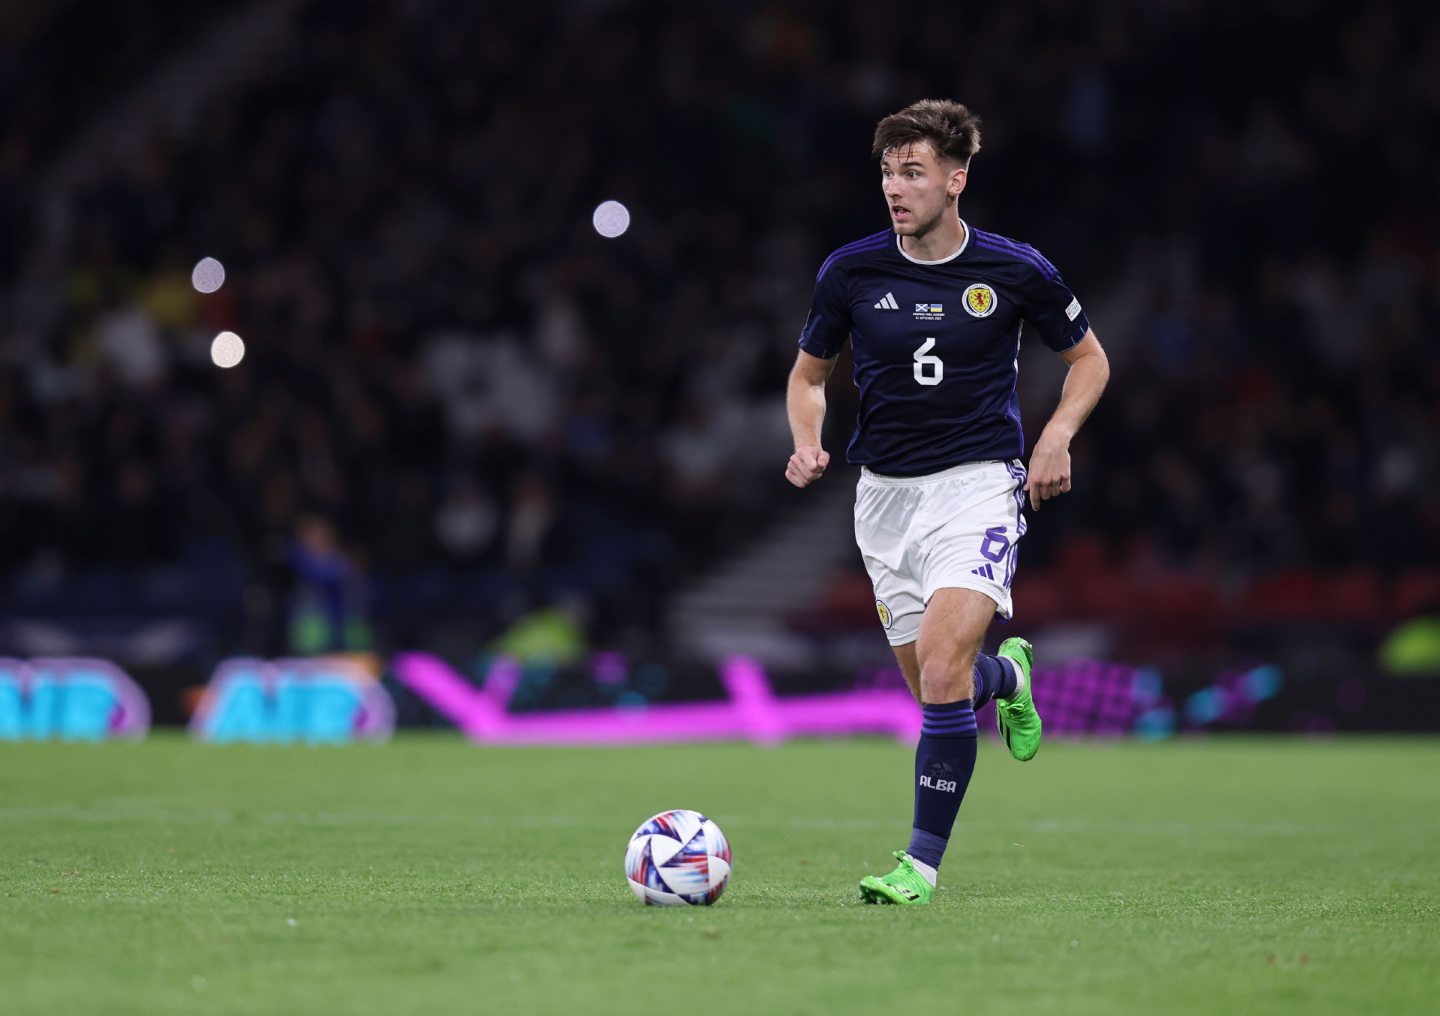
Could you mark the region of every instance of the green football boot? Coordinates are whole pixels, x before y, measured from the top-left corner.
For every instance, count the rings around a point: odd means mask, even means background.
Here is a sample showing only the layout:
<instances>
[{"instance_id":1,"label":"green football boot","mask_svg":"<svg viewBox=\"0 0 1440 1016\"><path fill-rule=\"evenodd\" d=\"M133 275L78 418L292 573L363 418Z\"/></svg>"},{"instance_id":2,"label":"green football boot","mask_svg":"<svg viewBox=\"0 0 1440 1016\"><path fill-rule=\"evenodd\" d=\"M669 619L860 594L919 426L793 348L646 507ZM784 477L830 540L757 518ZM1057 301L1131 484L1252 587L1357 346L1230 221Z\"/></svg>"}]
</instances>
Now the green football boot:
<instances>
[{"instance_id":1,"label":"green football boot","mask_svg":"<svg viewBox=\"0 0 1440 1016\"><path fill-rule=\"evenodd\" d=\"M860 894L865 903L910 905L930 903L935 888L915 869L912 858L906 851L896 851L893 856L901 862L892 872L882 877L867 876L860 881Z\"/></svg>"},{"instance_id":2,"label":"green football boot","mask_svg":"<svg viewBox=\"0 0 1440 1016\"><path fill-rule=\"evenodd\" d=\"M1024 678L1024 687L1008 700L996 698L995 703L998 729L1013 757L1020 761L1028 761L1036 755L1041 741L1042 723L1033 701L1031 678L1034 650L1030 643L1023 638L1013 637L1002 641L997 653L1014 661Z\"/></svg>"}]
</instances>

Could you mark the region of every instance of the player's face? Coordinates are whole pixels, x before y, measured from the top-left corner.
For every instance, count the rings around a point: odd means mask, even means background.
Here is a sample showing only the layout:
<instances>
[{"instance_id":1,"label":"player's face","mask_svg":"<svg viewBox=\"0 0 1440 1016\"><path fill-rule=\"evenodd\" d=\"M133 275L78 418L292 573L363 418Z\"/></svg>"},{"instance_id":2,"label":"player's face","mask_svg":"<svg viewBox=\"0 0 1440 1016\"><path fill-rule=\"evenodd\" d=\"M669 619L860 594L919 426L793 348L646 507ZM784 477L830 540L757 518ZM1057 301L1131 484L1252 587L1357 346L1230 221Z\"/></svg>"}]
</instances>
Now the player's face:
<instances>
[{"instance_id":1,"label":"player's face","mask_svg":"<svg viewBox=\"0 0 1440 1016\"><path fill-rule=\"evenodd\" d=\"M929 142L922 141L912 145L886 151L881 161L882 184L895 232L903 236L922 236L940 224L953 199L963 190L966 174L963 169L940 160Z\"/></svg>"}]
</instances>

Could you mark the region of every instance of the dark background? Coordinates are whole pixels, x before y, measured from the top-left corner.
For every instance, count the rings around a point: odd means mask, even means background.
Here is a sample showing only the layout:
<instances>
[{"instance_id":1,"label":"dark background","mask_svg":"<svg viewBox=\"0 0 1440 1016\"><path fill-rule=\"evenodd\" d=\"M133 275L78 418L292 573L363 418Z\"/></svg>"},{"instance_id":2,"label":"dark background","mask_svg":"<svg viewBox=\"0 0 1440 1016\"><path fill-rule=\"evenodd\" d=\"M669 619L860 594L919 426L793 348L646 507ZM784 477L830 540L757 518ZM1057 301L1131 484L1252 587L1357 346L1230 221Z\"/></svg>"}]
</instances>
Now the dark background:
<instances>
[{"instance_id":1,"label":"dark background","mask_svg":"<svg viewBox=\"0 0 1440 1016\"><path fill-rule=\"evenodd\" d=\"M674 597L813 504L785 484L784 385L816 268L830 250L886 223L868 143L876 119L923 96L964 100L986 120L961 212L971 223L1040 247L1079 295L1113 363L1110 391L1074 446L1075 491L1031 520L1017 580L1017 631L1054 631L1054 652L1158 665L1197 688L1223 669L1278 661L1306 706L1273 713L1271 726L1334 713L1340 725L1435 725L1429 686L1401 716L1378 705L1404 673L1440 669L1423 619L1440 614L1440 27L1432 5L1285 1L984 4L286 2L253 4L134 0L0 5L0 654L109 656L154 688L159 718L179 718L180 693L228 655L426 648L475 662L515 623L557 609L568 661L598 647L691 670L697 651L669 619ZM850 553L780 619L811 655L777 665L789 687L835 686L886 655L857 555ZM1022 357L1024 420L1032 441L1056 401L1062 364L1040 348ZM838 454L848 436L854 396L843 368L832 385L827 447ZM623 238L601 239L589 218L602 199L623 200L635 218ZM226 328L245 338L247 358L231 371L210 363L210 339ZM189 272L201 256L219 257L229 275L219 293L197 294ZM1420 667L1383 655L1419 630ZM704 680L655 693L698 695Z\"/></svg>"}]
</instances>

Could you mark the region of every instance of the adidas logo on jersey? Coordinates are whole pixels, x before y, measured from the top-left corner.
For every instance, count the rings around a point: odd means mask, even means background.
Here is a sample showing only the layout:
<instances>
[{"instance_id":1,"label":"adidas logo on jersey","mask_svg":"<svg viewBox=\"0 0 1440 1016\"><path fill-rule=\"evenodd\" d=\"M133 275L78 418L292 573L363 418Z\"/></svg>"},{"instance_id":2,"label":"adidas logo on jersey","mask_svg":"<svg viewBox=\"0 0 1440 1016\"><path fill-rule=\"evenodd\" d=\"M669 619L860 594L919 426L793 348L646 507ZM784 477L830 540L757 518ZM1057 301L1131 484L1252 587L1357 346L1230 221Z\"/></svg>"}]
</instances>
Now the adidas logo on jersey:
<instances>
[{"instance_id":1,"label":"adidas logo on jersey","mask_svg":"<svg viewBox=\"0 0 1440 1016\"><path fill-rule=\"evenodd\" d=\"M886 310L898 310L899 306L893 293L887 292L885 296L878 302L874 305L875 309Z\"/></svg>"},{"instance_id":2,"label":"adidas logo on jersey","mask_svg":"<svg viewBox=\"0 0 1440 1016\"><path fill-rule=\"evenodd\" d=\"M971 573L993 580L995 576L991 565L985 564L978 568L973 569Z\"/></svg>"}]
</instances>

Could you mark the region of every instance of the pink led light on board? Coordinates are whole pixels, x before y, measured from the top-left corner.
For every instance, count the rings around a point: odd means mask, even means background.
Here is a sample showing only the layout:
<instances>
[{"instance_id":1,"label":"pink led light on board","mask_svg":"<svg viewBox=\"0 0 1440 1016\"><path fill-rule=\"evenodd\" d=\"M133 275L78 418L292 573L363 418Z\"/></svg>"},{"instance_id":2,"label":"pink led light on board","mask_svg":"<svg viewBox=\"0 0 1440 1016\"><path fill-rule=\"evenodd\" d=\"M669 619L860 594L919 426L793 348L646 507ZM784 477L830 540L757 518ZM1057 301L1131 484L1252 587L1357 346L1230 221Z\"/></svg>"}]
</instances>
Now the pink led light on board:
<instances>
[{"instance_id":1,"label":"pink led light on board","mask_svg":"<svg viewBox=\"0 0 1440 1016\"><path fill-rule=\"evenodd\" d=\"M910 743L919 735L920 715L908 693L901 689L861 690L782 698L776 697L760 663L746 657L732 657L723 662L721 676L728 698L718 702L595 708L513 715L506 708L521 673L518 662L502 658L493 664L483 688L477 688L436 656L420 653L403 653L394 658L397 678L477 742L500 745L534 745L555 744L618 745L709 740L750 740L760 744L775 744L790 738L807 736L832 737L882 733Z\"/></svg>"}]
</instances>

